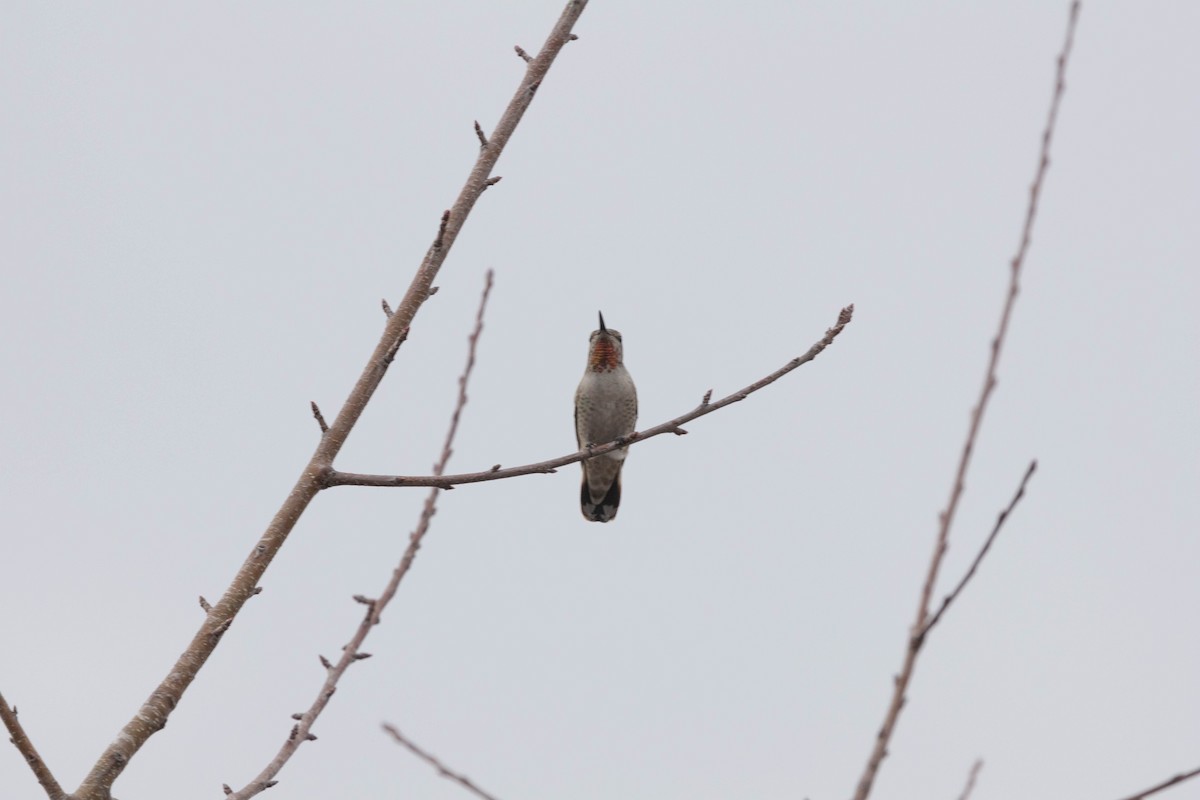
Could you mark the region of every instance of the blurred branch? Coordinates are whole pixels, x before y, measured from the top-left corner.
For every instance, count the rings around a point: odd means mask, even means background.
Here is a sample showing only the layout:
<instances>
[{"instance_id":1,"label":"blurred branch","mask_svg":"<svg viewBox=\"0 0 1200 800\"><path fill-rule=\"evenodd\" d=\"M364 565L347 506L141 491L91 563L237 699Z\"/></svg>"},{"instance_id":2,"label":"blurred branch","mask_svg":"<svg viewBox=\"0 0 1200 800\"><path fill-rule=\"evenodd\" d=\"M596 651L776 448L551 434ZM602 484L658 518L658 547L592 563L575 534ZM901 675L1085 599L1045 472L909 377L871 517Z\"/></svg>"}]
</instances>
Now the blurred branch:
<instances>
[{"instance_id":1,"label":"blurred branch","mask_svg":"<svg viewBox=\"0 0 1200 800\"><path fill-rule=\"evenodd\" d=\"M432 284L470 212L487 185L491 172L562 47L570 40L571 30L587 5L587 0L569 0L538 55L528 63L517 89L488 140L488 146L480 149L476 160L454 204L442 218L436 240L427 251L400 304L387 319L383 334L355 385L287 497L198 632L165 677L97 761L76 792L72 800L109 800L111 785L146 741L165 725L168 717L214 650L221 637L257 586L258 582L305 510L323 486L319 476L331 465L382 380L422 304L430 296Z\"/></svg>"},{"instance_id":2,"label":"blurred branch","mask_svg":"<svg viewBox=\"0 0 1200 800\"><path fill-rule=\"evenodd\" d=\"M804 364L810 362L833 342L851 320L854 308L851 304L841 310L835 326L827 330L822 338L803 355L793 359L779 369L744 388L715 402L710 402L711 389L705 396L701 404L691 411L666 422L620 439L539 463L502 469L498 465L486 471L443 476L438 474L431 476L397 476L348 473L330 469L325 472L322 478L326 487L350 485L381 487L398 487L431 486L448 489L456 485L504 479L522 475L554 473L558 467L596 457L617 449L667 433L686 434L683 424L742 400Z\"/></svg>"},{"instance_id":3,"label":"blurred branch","mask_svg":"<svg viewBox=\"0 0 1200 800\"><path fill-rule=\"evenodd\" d=\"M1179 774L1154 786L1135 794L1121 799L1124 800L1142 800L1166 789L1184 782L1200 775L1200 767L1188 772Z\"/></svg>"},{"instance_id":4,"label":"blurred branch","mask_svg":"<svg viewBox=\"0 0 1200 800\"><path fill-rule=\"evenodd\" d=\"M1041 191L1049 163L1049 152L1060 104L1065 88L1065 74L1080 8L1079 0L1071 3L1064 43L1057 59L1056 78L1047 121L1042 134L1040 155L1030 193L1018 249L1010 264L1010 281L997 332L991 342L990 355L979 400L972 411L970 425L959 461L947 506L940 514L936 542L922 589L915 620L910 630L901 671L894 679L894 691L875 743L854 794L855 800L867 800L880 765L885 757L901 711L906 701L906 692L914 671L918 655L925 641L931 598L947 548L950 529L965 485L965 477L985 411L997 381L996 371L1015 301L1019 292L1019 278L1030 243Z\"/></svg>"},{"instance_id":5,"label":"blurred branch","mask_svg":"<svg viewBox=\"0 0 1200 800\"><path fill-rule=\"evenodd\" d=\"M367 610L350 642L343 649L340 658L335 665L320 657L328 673L315 699L307 711L292 716L296 722L276 756L252 781L239 791L227 794L230 800L246 800L275 784L274 778L304 742L316 739L309 731L336 691L338 682L350 665L369 656L361 648L372 628L380 622L383 609L389 604L413 561L435 512L437 495L440 490L435 488L428 494L417 528L410 536L410 543L377 601L356 595L355 600L366 605ZM436 473L442 473L451 455L463 408L467 401L467 387L476 359L477 344L482 331L485 310L493 284L493 272L489 268L469 343L467 362L458 381L458 395L439 461L434 468Z\"/></svg>"},{"instance_id":6,"label":"blurred branch","mask_svg":"<svg viewBox=\"0 0 1200 800\"><path fill-rule=\"evenodd\" d=\"M59 784L28 737L19 721L16 708L10 706L0 693L0 717L9 733L11 742L29 765L39 783L43 788L50 800L63 800L67 797Z\"/></svg>"},{"instance_id":7,"label":"blurred branch","mask_svg":"<svg viewBox=\"0 0 1200 800\"><path fill-rule=\"evenodd\" d=\"M977 759L974 763L969 773L967 782L963 790L960 794L958 800L969 800L977 781L978 775L982 768L983 764L982 759Z\"/></svg>"},{"instance_id":8,"label":"blurred branch","mask_svg":"<svg viewBox=\"0 0 1200 800\"><path fill-rule=\"evenodd\" d=\"M382 727L394 740L434 767L442 776L457 782L467 789L485 800L498 800L477 786L467 777L450 769L444 765L435 757L421 749L405 737L401 733L394 725L384 723Z\"/></svg>"}]
</instances>

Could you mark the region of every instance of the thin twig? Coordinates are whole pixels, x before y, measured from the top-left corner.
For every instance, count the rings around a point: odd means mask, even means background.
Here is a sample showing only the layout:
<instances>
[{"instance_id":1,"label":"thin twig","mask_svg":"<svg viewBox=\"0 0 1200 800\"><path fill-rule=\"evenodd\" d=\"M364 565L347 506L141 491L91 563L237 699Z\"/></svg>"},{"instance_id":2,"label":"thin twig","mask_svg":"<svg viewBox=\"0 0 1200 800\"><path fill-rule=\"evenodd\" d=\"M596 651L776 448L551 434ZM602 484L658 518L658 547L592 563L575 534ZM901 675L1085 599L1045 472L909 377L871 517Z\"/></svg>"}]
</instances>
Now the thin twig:
<instances>
[{"instance_id":1,"label":"thin twig","mask_svg":"<svg viewBox=\"0 0 1200 800\"><path fill-rule=\"evenodd\" d=\"M413 476L400 476L348 473L330 469L321 477L327 487L347 485L385 487L432 486L445 489L456 485L504 479L521 475L554 473L558 467L600 456L611 451L667 433L681 434L686 433L680 426L690 421L742 400L804 364L811 361L833 342L852 318L854 306L842 308L835 326L827 330L822 338L803 355L793 359L776 371L718 401L704 403L679 417L620 439L538 463L504 469L491 468L480 472L449 475Z\"/></svg>"},{"instance_id":2,"label":"thin twig","mask_svg":"<svg viewBox=\"0 0 1200 800\"><path fill-rule=\"evenodd\" d=\"M386 373L391 359L411 326L443 264L502 153L534 97L534 87L540 85L570 35L571 30L587 6L587 0L569 0L539 53L523 72L517 88L491 134L488 147L480 151L451 209L451 215L438 237L441 246L428 248L399 306L388 319L378 344L342 407L278 511L203 625L157 687L113 740L73 795L73 800L109 800L111 785L128 763L152 735L161 729L219 642L209 635L213 618L219 622L236 617L313 498L324 487L320 476L334 461Z\"/></svg>"},{"instance_id":3,"label":"thin twig","mask_svg":"<svg viewBox=\"0 0 1200 800\"><path fill-rule=\"evenodd\" d=\"M488 141L486 136L477 119L474 123L474 129L480 144L481 149L487 147Z\"/></svg>"},{"instance_id":4,"label":"thin twig","mask_svg":"<svg viewBox=\"0 0 1200 800\"><path fill-rule=\"evenodd\" d=\"M1196 777L1200 775L1200 767L1187 772L1178 774L1173 777L1147 789L1124 798L1121 800L1142 800L1166 789Z\"/></svg>"},{"instance_id":5,"label":"thin twig","mask_svg":"<svg viewBox=\"0 0 1200 800\"><path fill-rule=\"evenodd\" d=\"M1025 473L1018 488L1007 507L999 513L995 525L966 572L953 591L946 595L937 611L931 615L922 632L922 636L928 635L929 631L938 623L948 608L958 597L975 574L979 566L993 544L1005 522L1025 493L1027 484L1036 470L1037 461L1033 460L1030 464Z\"/></svg>"},{"instance_id":6,"label":"thin twig","mask_svg":"<svg viewBox=\"0 0 1200 800\"><path fill-rule=\"evenodd\" d=\"M527 63L530 63L532 60L526 51L518 45L513 47L517 55Z\"/></svg>"},{"instance_id":7,"label":"thin twig","mask_svg":"<svg viewBox=\"0 0 1200 800\"><path fill-rule=\"evenodd\" d=\"M967 782L963 790L959 795L958 800L969 800L975 786L979 773L982 769L983 763L982 759L977 759L974 763L969 773Z\"/></svg>"},{"instance_id":8,"label":"thin twig","mask_svg":"<svg viewBox=\"0 0 1200 800\"><path fill-rule=\"evenodd\" d=\"M854 794L855 800L867 800L880 766L887 754L889 744L905 701L919 651L924 644L931 599L948 543L949 532L965 485L965 477L986 408L997 381L996 370L1019 288L1020 273L1028 250L1042 186L1049 164L1049 152L1058 111L1065 87L1065 74L1080 8L1079 0L1071 4L1064 43L1057 60L1056 78L1047 121L1041 137L1041 150L1030 193L1018 249L1011 262L1010 283L996 335L991 341L990 356L978 402L973 409L969 427L946 508L941 512L935 546L921 592L915 620L910 630L901 671L894 679L894 689L884 720L877 733L876 740Z\"/></svg>"},{"instance_id":9,"label":"thin twig","mask_svg":"<svg viewBox=\"0 0 1200 800\"><path fill-rule=\"evenodd\" d=\"M400 731L393 725L386 723L381 726L394 740L434 767L442 776L457 782L462 786L485 800L498 800L493 796L476 785L467 777L448 768L434 756L426 752L402 735Z\"/></svg>"},{"instance_id":10,"label":"thin twig","mask_svg":"<svg viewBox=\"0 0 1200 800\"><path fill-rule=\"evenodd\" d=\"M66 796L61 787L27 735L19 721L16 709L11 707L0 693L0 717L9 733L11 741L28 764L37 780L51 800L64 800Z\"/></svg>"},{"instance_id":11,"label":"thin twig","mask_svg":"<svg viewBox=\"0 0 1200 800\"><path fill-rule=\"evenodd\" d=\"M229 795L232 800L246 800L274 784L274 779L303 743L315 739L310 730L336 690L338 682L351 664L369 657L361 648L374 625L379 623L382 611L394 597L400 583L411 564L435 512L437 489L433 489L427 498L417 527L399 565L393 572L384 590L376 601L357 594L353 600L368 607L348 645L343 648L342 655L335 665L323 656L319 658L327 671L322 685L309 709L292 717L297 721L275 757L257 776L242 789ZM440 459L435 469L443 471L449 459L463 408L467 401L467 386L475 364L477 345L483 326L484 313L493 284L493 271L488 270L473 330L469 338L468 356L464 370L458 381L458 395Z\"/></svg>"},{"instance_id":12,"label":"thin twig","mask_svg":"<svg viewBox=\"0 0 1200 800\"><path fill-rule=\"evenodd\" d=\"M328 432L328 426L318 406L314 401L310 401L311 409L314 417L317 422L323 435Z\"/></svg>"}]
</instances>

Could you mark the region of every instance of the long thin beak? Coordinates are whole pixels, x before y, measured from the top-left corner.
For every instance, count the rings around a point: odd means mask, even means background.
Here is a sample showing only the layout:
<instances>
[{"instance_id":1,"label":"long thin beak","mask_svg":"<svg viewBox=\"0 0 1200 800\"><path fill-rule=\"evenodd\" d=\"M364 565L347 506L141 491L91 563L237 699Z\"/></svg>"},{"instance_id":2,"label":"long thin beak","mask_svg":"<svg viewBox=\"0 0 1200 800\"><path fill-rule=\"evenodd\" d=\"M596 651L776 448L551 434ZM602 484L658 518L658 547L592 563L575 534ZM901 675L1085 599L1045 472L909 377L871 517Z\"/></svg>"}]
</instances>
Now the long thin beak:
<instances>
[{"instance_id":1,"label":"long thin beak","mask_svg":"<svg viewBox=\"0 0 1200 800\"><path fill-rule=\"evenodd\" d=\"M602 333L607 331L602 313L603 312L598 312L599 318L599 328Z\"/></svg>"}]
</instances>

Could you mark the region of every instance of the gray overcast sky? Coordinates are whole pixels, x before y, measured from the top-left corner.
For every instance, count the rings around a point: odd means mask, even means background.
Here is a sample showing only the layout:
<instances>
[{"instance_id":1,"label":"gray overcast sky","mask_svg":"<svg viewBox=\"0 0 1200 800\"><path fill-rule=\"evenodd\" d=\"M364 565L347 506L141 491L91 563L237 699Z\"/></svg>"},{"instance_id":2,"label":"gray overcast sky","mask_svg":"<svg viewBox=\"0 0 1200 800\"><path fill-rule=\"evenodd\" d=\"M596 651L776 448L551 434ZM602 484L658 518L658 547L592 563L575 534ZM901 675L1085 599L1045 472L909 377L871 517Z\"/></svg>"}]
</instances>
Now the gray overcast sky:
<instances>
[{"instance_id":1,"label":"gray overcast sky","mask_svg":"<svg viewBox=\"0 0 1200 800\"><path fill-rule=\"evenodd\" d=\"M424 474L439 450L485 268L498 277L452 470L536 461L573 450L571 401L598 308L623 333L645 428L752 381L808 348L852 301L857 317L828 353L755 397L630 452L620 517L609 526L585 522L578 512L578 468L447 493L414 570L306 746L285 771L271 798L466 797L379 732L386 719L504 800L848 797L881 720L1004 293L1066 21L1066 2L714 3L595 0L545 83L454 250L410 338L338 462L345 470ZM380 334L379 298L397 301L477 153L472 119L490 130L522 75L511 46L540 47L561 1L504 3L7 3L0 35L0 179L3 575L0 585L0 686L62 782L72 789L190 640L202 618L196 596L219 597L317 443L309 400L334 414ZM995 550L927 648L876 797L954 798L974 758L987 761L974 797L1118 797L1200 763L1200 440L1198 348L1200 177L1200 7L1191 2L1086 2L1026 278L939 594L959 576L1034 456L1041 467ZM219 798L221 782L240 787L269 760L324 678L316 655L335 656L362 614L351 595L379 593L415 524L424 491L342 488L317 498L191 691L114 787L121 800ZM14 748L0 748L0 797L41 796ZM1200 798L1199 783L1170 796Z\"/></svg>"}]
</instances>

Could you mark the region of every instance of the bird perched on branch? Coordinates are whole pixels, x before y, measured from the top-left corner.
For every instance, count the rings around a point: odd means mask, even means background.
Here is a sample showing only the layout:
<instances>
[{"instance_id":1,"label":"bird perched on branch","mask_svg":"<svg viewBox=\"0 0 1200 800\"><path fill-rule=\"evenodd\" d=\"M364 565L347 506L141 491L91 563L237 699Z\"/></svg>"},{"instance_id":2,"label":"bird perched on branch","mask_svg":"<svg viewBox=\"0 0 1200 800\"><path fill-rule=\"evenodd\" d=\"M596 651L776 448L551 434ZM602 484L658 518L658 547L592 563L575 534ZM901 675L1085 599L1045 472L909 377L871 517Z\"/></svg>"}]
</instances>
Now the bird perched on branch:
<instances>
[{"instance_id":1,"label":"bird perched on branch","mask_svg":"<svg viewBox=\"0 0 1200 800\"><path fill-rule=\"evenodd\" d=\"M599 329L591 333L586 370L575 394L575 420L578 445L581 449L610 442L634 433L637 414L637 398L634 383L623 363L623 344L620 332L606 327L602 312L599 316ZM621 497L621 472L628 448L621 448L582 462L581 511L588 521L607 522L615 518Z\"/></svg>"}]
</instances>

